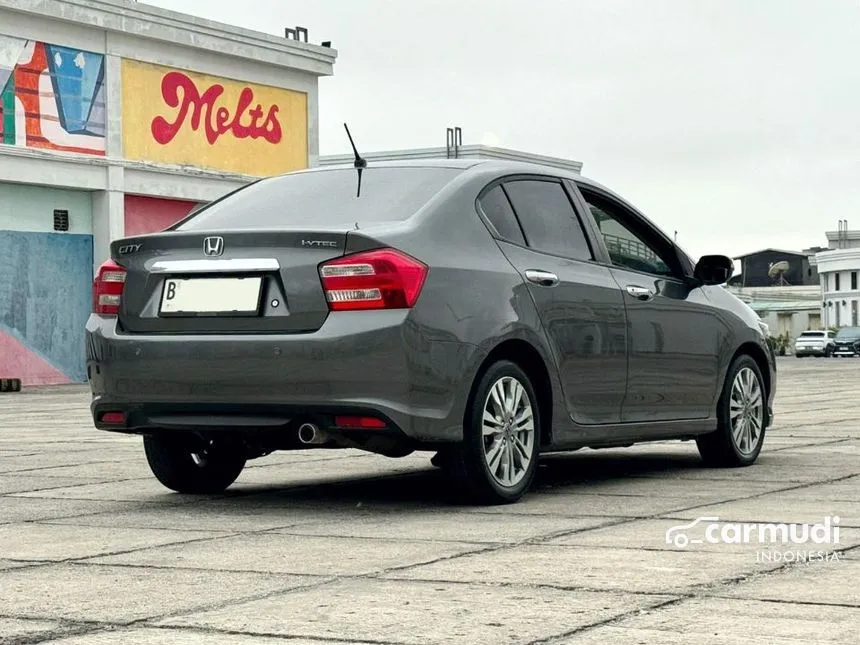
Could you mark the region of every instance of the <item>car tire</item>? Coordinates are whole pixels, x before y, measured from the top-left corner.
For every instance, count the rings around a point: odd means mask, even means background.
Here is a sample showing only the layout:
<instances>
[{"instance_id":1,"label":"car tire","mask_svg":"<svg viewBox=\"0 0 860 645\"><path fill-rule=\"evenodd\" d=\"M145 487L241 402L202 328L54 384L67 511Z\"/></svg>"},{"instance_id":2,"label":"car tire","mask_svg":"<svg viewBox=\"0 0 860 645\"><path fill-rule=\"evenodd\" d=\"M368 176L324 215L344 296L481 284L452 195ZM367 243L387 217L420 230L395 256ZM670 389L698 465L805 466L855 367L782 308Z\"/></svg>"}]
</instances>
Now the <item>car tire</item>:
<instances>
[{"instance_id":1,"label":"car tire","mask_svg":"<svg viewBox=\"0 0 860 645\"><path fill-rule=\"evenodd\" d=\"M462 501L484 505L506 504L518 501L530 488L535 476L540 449L541 426L539 405L532 383L524 371L517 364L503 359L493 364L482 374L474 387L464 420L464 439L445 463L456 484L455 494Z\"/></svg>"},{"instance_id":2,"label":"car tire","mask_svg":"<svg viewBox=\"0 0 860 645\"><path fill-rule=\"evenodd\" d=\"M706 465L718 467L742 467L752 465L758 457L765 437L767 413L767 393L761 372L755 360L747 354L736 357L729 368L717 406L718 427L716 431L697 437L696 442L701 456Z\"/></svg>"},{"instance_id":3,"label":"car tire","mask_svg":"<svg viewBox=\"0 0 860 645\"><path fill-rule=\"evenodd\" d=\"M243 454L226 446L218 447L212 442L203 450L193 447L190 443L171 437L145 435L144 440L144 449L151 470L160 483L171 490L185 494L216 494L224 491L235 481L244 468L246 460Z\"/></svg>"}]
</instances>

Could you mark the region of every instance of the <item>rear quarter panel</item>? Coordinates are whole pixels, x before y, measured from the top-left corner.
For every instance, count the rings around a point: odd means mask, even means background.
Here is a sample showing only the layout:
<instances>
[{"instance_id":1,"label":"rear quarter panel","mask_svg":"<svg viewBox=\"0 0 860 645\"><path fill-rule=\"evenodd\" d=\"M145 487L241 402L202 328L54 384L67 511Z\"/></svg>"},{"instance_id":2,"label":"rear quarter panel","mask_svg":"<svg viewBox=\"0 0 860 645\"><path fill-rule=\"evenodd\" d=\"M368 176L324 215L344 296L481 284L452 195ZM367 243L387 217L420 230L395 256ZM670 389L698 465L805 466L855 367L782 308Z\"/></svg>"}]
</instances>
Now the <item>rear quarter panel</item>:
<instances>
[{"instance_id":1,"label":"rear quarter panel","mask_svg":"<svg viewBox=\"0 0 860 645\"><path fill-rule=\"evenodd\" d=\"M548 351L548 345L533 301L521 277L505 257L476 212L475 201L479 192L495 175L465 173L405 225L377 232L372 229L361 232L412 255L429 265L430 269L417 304L411 312L404 327L404 343L410 364L412 405L445 412L446 438L456 441L462 437L462 423L471 388L485 360L492 350L506 340L518 339L530 343L542 357L550 376L556 419L568 417L558 406L563 403L557 371Z\"/></svg>"}]
</instances>

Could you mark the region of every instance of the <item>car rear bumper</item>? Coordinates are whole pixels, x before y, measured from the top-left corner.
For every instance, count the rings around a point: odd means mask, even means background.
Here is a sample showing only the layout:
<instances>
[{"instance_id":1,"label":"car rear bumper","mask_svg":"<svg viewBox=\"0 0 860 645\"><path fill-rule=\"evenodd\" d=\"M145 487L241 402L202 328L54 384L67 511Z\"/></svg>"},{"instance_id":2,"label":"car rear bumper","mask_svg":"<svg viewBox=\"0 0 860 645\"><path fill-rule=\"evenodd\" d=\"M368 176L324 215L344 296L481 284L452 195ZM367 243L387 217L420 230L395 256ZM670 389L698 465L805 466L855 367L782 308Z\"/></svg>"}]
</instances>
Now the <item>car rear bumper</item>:
<instances>
[{"instance_id":1,"label":"car rear bumper","mask_svg":"<svg viewBox=\"0 0 860 645\"><path fill-rule=\"evenodd\" d=\"M795 356L824 356L829 353L830 349L823 347L799 347L795 346L794 350Z\"/></svg>"},{"instance_id":2,"label":"car rear bumper","mask_svg":"<svg viewBox=\"0 0 860 645\"><path fill-rule=\"evenodd\" d=\"M91 408L97 429L141 433L154 429L227 428L239 431L284 428L306 419L330 420L336 415L365 415L384 420L389 429L417 441L454 441L462 438L461 382L474 347L453 341L422 342L406 311L345 312L330 316L321 329L311 334L279 335L144 335L119 333L116 318L92 315L86 324L87 369L93 398ZM102 423L101 414L109 411L125 413L126 421L120 424Z\"/></svg>"}]
</instances>

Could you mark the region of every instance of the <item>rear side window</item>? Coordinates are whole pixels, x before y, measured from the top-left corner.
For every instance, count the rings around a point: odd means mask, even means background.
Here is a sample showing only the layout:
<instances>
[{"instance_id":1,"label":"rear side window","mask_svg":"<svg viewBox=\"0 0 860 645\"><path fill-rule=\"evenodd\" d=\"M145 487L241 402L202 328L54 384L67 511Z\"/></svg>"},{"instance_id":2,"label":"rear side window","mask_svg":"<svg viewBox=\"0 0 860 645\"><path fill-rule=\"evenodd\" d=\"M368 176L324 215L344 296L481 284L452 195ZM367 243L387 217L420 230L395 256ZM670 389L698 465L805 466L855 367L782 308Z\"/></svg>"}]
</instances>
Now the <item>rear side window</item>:
<instances>
[{"instance_id":1,"label":"rear side window","mask_svg":"<svg viewBox=\"0 0 860 645\"><path fill-rule=\"evenodd\" d=\"M439 167L370 167L363 170L361 181L361 194L357 197L357 170L350 168L302 172L263 179L205 207L178 225L174 230L260 229L301 226L314 228L364 225L381 222L406 220L423 206L463 170L455 168Z\"/></svg>"},{"instance_id":2,"label":"rear side window","mask_svg":"<svg viewBox=\"0 0 860 645\"><path fill-rule=\"evenodd\" d=\"M561 183L554 181L526 180L516 180L505 183L504 187L509 197L524 232L527 244L535 250L565 257L581 260L592 260L592 254L584 233L573 207Z\"/></svg>"},{"instance_id":3,"label":"rear side window","mask_svg":"<svg viewBox=\"0 0 860 645\"><path fill-rule=\"evenodd\" d=\"M480 200L480 208L500 238L518 244L525 246L526 242L511 205L501 186L496 186L485 194Z\"/></svg>"}]
</instances>

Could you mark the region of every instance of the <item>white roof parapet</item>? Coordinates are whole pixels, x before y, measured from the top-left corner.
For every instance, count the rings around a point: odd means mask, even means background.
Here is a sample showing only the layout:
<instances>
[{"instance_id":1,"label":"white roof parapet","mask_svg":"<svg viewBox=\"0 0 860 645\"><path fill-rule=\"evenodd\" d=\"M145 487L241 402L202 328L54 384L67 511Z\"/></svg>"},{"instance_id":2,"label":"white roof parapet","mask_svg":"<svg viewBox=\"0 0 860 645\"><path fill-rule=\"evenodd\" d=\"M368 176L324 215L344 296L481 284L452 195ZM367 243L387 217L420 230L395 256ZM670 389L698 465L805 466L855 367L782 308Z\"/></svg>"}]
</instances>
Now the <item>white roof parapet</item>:
<instances>
[{"instance_id":1,"label":"white roof parapet","mask_svg":"<svg viewBox=\"0 0 860 645\"><path fill-rule=\"evenodd\" d=\"M7 0L3 0L3 9L39 15L51 19L58 19L94 28L129 34L139 38L167 42L303 71L321 76L332 75L337 53L335 49L229 25L129 0Z\"/></svg>"},{"instance_id":2,"label":"white roof parapet","mask_svg":"<svg viewBox=\"0 0 860 645\"><path fill-rule=\"evenodd\" d=\"M535 154L522 151L479 145L460 145L458 149L457 157L461 159L497 159L539 164L557 168L579 174L583 166L583 162L566 159ZM445 147L424 148L382 151L366 153L362 150L362 156L369 162L399 161L427 159L444 159L449 157L449 149ZM327 166L349 164L355 159L352 153L344 154L320 156L319 161L319 166Z\"/></svg>"}]
</instances>

